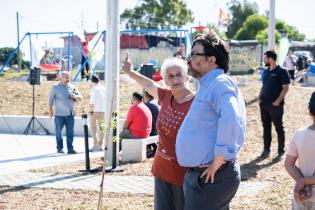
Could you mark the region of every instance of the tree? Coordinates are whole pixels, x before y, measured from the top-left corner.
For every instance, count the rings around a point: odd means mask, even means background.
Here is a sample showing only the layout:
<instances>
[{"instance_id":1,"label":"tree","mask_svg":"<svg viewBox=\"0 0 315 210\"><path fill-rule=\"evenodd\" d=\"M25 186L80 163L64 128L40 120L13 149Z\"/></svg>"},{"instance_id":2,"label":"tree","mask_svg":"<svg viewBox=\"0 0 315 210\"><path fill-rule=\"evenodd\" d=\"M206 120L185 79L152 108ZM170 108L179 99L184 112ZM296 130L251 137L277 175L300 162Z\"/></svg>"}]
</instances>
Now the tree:
<instances>
[{"instance_id":1,"label":"tree","mask_svg":"<svg viewBox=\"0 0 315 210\"><path fill-rule=\"evenodd\" d=\"M0 65L3 65L7 60L14 49L15 48L5 47L4 48L0 48ZM13 57L9 63L8 65L18 64L18 55L16 51ZM22 69L26 68L24 67L29 67L31 62L22 60ZM22 57L22 53L20 52L21 57Z\"/></svg>"},{"instance_id":2,"label":"tree","mask_svg":"<svg viewBox=\"0 0 315 210\"><path fill-rule=\"evenodd\" d=\"M263 30L258 32L256 35L256 39L261 43L264 45L267 45L268 43L268 28L267 28ZM275 33L275 39L276 43L279 43L281 37L281 33L280 35L279 31L276 30Z\"/></svg>"},{"instance_id":3,"label":"tree","mask_svg":"<svg viewBox=\"0 0 315 210\"><path fill-rule=\"evenodd\" d=\"M14 49L15 48L3 47L5 48L0 48L0 64L4 64L9 57L9 56ZM15 53L9 64L11 65L13 64L17 64L18 62L18 56L16 51Z\"/></svg>"},{"instance_id":4,"label":"tree","mask_svg":"<svg viewBox=\"0 0 315 210\"><path fill-rule=\"evenodd\" d=\"M124 24L127 29L136 29L139 27L142 29L165 29L180 28L188 23L192 23L194 19L192 15L192 11L188 9L186 3L182 0L143 0L141 5L136 7L133 9L126 9L121 16L121 23Z\"/></svg>"},{"instance_id":5,"label":"tree","mask_svg":"<svg viewBox=\"0 0 315 210\"><path fill-rule=\"evenodd\" d=\"M235 39L240 40L251 40L256 39L256 35L261 31L268 27L268 21L267 17L254 14L255 15L248 16L246 20L243 25L243 27L239 29L234 37Z\"/></svg>"},{"instance_id":6,"label":"tree","mask_svg":"<svg viewBox=\"0 0 315 210\"><path fill-rule=\"evenodd\" d=\"M304 34L300 34L296 27L292 26L291 26L287 24L283 21L281 20L277 20L276 27L277 31L281 32L280 33L284 32L287 33L289 40L299 41L303 41L305 39L305 35Z\"/></svg>"},{"instance_id":7,"label":"tree","mask_svg":"<svg viewBox=\"0 0 315 210\"><path fill-rule=\"evenodd\" d=\"M248 16L258 13L258 7L256 3L252 3L245 1L244 0L244 5L241 4L239 0L232 0L230 4L229 8L232 18L231 18L228 26L228 30L226 33L227 37L231 39L234 37L239 29L242 28L243 24Z\"/></svg>"},{"instance_id":8,"label":"tree","mask_svg":"<svg viewBox=\"0 0 315 210\"><path fill-rule=\"evenodd\" d=\"M256 39L263 44L267 44L268 42L268 17L255 14L254 15L248 16L243 25L237 32L235 36L233 37L234 39L243 40L247 40ZM283 21L279 20L277 20L276 25L276 29L275 33L276 43L279 43L281 35L281 33L287 33L289 39L298 41L302 41L306 38L304 34L300 34L296 28L287 24Z\"/></svg>"}]
</instances>

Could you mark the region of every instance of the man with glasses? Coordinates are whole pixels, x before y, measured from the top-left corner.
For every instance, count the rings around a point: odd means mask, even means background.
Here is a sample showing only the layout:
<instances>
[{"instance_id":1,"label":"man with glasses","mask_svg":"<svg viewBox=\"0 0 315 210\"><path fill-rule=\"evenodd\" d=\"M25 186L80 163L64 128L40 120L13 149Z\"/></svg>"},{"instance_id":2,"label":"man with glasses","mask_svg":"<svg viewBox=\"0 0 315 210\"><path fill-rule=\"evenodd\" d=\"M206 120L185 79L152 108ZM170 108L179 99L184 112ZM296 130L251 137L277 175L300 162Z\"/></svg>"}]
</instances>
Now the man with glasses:
<instances>
[{"instance_id":1,"label":"man with glasses","mask_svg":"<svg viewBox=\"0 0 315 210\"><path fill-rule=\"evenodd\" d=\"M188 59L191 74L200 80L200 87L177 136L176 147L176 153L179 164L187 169L184 181L185 205L185 210L229 209L229 203L237 191L240 181L240 167L236 160L236 156L244 141L245 135L246 113L244 100L234 80L225 74L229 68L229 51L225 43L213 32L203 35L198 35L194 40L191 53Z\"/></svg>"}]
</instances>

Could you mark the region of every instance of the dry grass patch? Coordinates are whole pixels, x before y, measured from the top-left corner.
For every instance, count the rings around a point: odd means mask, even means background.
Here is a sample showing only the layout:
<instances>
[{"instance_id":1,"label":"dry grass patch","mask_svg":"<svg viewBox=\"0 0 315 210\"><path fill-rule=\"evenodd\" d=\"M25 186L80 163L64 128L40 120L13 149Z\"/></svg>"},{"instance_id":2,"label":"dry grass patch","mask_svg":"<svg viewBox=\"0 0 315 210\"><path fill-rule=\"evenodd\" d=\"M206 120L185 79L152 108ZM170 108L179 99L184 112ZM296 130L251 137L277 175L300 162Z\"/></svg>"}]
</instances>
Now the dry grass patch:
<instances>
[{"instance_id":1,"label":"dry grass patch","mask_svg":"<svg viewBox=\"0 0 315 210\"><path fill-rule=\"evenodd\" d=\"M97 209L98 199L99 193L95 191L71 190L44 189L32 188L10 187L0 187L0 209L9 209L32 210L58 210L62 209L73 210L93 210ZM153 195L144 194L114 193L103 193L103 210L136 210L153 209Z\"/></svg>"},{"instance_id":2,"label":"dry grass patch","mask_svg":"<svg viewBox=\"0 0 315 210\"><path fill-rule=\"evenodd\" d=\"M123 172L115 173L117 172L112 172L106 173L106 175L119 176L127 176L131 175L136 176L151 176L151 170L153 159L154 158L150 158L140 163L135 163L131 162L121 163L120 165L124 170ZM72 163L63 165L59 165L55 166L29 170L30 172L39 173L48 173L56 175L59 174L67 174L80 173L79 170L85 170L86 166L85 165L85 161L77 161ZM99 158L93 158L90 162L91 169L99 168L100 172L97 173L101 175L101 168L103 165L103 161Z\"/></svg>"}]
</instances>

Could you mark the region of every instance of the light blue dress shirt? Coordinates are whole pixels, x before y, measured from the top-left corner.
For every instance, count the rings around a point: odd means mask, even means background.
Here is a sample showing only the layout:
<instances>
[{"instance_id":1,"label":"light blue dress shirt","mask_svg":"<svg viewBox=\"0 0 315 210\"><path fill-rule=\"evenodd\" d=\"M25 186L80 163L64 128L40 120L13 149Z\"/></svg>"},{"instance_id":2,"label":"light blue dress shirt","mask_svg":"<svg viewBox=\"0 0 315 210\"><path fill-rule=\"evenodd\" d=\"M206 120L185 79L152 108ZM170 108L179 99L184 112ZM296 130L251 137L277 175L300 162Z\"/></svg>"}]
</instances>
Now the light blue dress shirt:
<instances>
[{"instance_id":1,"label":"light blue dress shirt","mask_svg":"<svg viewBox=\"0 0 315 210\"><path fill-rule=\"evenodd\" d=\"M49 105L53 106L54 104L55 112L55 116L70 116L75 115L74 110L74 101L70 96L70 92L75 95L80 97L82 100L82 96L75 86L68 84L68 86L62 85L60 81L53 86L53 87L50 93L48 101Z\"/></svg>"},{"instance_id":2,"label":"light blue dress shirt","mask_svg":"<svg viewBox=\"0 0 315 210\"><path fill-rule=\"evenodd\" d=\"M223 69L215 69L210 71L200 79L200 88L197 93L188 113L177 134L176 147L176 154L179 164L184 167L194 167L211 162L215 156L223 156L225 160L231 160L235 158L237 153L244 142L245 137L246 119L246 113L245 102L234 80L224 73Z\"/></svg>"}]
</instances>

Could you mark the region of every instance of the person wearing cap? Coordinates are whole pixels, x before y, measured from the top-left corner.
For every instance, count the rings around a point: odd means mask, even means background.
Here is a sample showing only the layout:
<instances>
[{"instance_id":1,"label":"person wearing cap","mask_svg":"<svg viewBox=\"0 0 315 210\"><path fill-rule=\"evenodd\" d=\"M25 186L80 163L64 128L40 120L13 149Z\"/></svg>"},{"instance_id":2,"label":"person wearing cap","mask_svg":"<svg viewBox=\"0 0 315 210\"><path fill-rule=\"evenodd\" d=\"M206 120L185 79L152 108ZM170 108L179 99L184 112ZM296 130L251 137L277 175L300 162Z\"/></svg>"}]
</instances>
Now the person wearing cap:
<instances>
[{"instance_id":1,"label":"person wearing cap","mask_svg":"<svg viewBox=\"0 0 315 210\"><path fill-rule=\"evenodd\" d=\"M292 210L298 210L315 209L315 187L313 187L315 184L315 173L314 175L315 167L315 158L314 154L315 148L315 92L313 92L310 99L308 108L311 118L311 124L306 127L298 129L293 136L289 144L285 160L285 167L290 176L295 180L294 192L293 193L294 197L292 201ZM297 160L299 164L297 166Z\"/></svg>"},{"instance_id":2,"label":"person wearing cap","mask_svg":"<svg viewBox=\"0 0 315 210\"><path fill-rule=\"evenodd\" d=\"M93 75L91 79L92 89L91 87L90 94L89 107L91 132L93 140L93 147L89 150L92 152L101 151L104 137L103 132L104 134L103 126L104 122L105 102L105 88L100 84L99 83L99 78L97 75Z\"/></svg>"}]
</instances>

